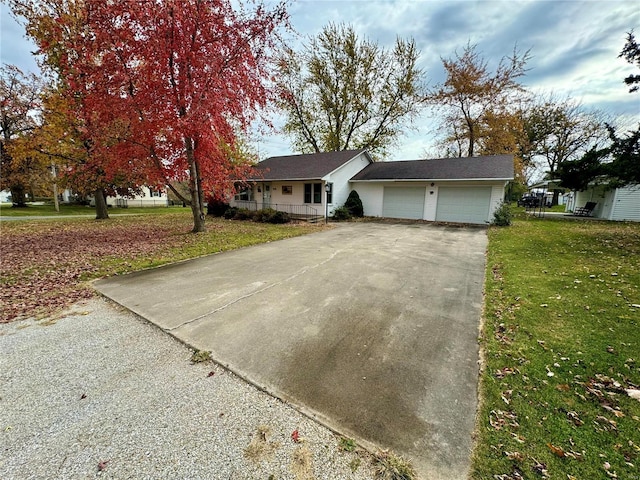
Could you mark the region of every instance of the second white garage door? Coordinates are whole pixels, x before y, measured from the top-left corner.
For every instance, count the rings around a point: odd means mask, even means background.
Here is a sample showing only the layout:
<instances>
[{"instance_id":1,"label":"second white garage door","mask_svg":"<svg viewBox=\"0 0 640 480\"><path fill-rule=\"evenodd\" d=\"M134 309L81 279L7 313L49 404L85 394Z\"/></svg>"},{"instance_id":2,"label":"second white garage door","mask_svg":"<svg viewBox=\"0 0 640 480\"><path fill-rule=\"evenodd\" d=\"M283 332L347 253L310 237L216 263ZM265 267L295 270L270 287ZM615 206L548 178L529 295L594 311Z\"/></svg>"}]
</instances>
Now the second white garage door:
<instances>
[{"instance_id":1,"label":"second white garage door","mask_svg":"<svg viewBox=\"0 0 640 480\"><path fill-rule=\"evenodd\" d=\"M395 218L422 219L423 217L425 198L425 187L384 187L383 208L383 217Z\"/></svg>"},{"instance_id":2,"label":"second white garage door","mask_svg":"<svg viewBox=\"0 0 640 480\"><path fill-rule=\"evenodd\" d=\"M489 211L491 198L491 187L439 187L438 194L436 216L436 221L451 222L484 224L488 222Z\"/></svg>"}]
</instances>

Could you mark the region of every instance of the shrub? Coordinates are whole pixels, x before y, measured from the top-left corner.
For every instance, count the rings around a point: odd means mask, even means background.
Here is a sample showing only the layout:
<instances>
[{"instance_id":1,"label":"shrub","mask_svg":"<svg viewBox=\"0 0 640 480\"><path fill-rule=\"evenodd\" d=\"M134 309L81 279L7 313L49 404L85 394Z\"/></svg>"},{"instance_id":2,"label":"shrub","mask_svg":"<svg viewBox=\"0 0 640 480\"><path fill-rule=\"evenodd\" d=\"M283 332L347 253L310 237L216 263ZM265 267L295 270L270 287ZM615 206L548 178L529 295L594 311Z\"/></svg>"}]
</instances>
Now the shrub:
<instances>
[{"instance_id":1,"label":"shrub","mask_svg":"<svg viewBox=\"0 0 640 480\"><path fill-rule=\"evenodd\" d=\"M236 220L253 220L260 215L260 212L256 212L246 209L237 209L236 213L235 214L232 218Z\"/></svg>"},{"instance_id":2,"label":"shrub","mask_svg":"<svg viewBox=\"0 0 640 480\"><path fill-rule=\"evenodd\" d=\"M234 207L230 207L225 212L223 216L227 219L240 220L251 220L256 222L278 224L283 224L291 221L290 215L285 212L277 211L273 209L267 209L255 211L245 209L241 209Z\"/></svg>"},{"instance_id":3,"label":"shrub","mask_svg":"<svg viewBox=\"0 0 640 480\"><path fill-rule=\"evenodd\" d=\"M277 211L269 218L268 222L274 224L280 224L289 223L291 220L290 216L287 212Z\"/></svg>"},{"instance_id":4,"label":"shrub","mask_svg":"<svg viewBox=\"0 0 640 480\"><path fill-rule=\"evenodd\" d=\"M510 226L512 222L513 214L511 207L509 203L502 202L496 210L494 214L493 224L497 226Z\"/></svg>"},{"instance_id":5,"label":"shrub","mask_svg":"<svg viewBox=\"0 0 640 480\"><path fill-rule=\"evenodd\" d=\"M344 205L345 208L347 209L351 216L358 217L362 217L364 213L363 208L362 202L356 190L352 190L349 195Z\"/></svg>"},{"instance_id":6,"label":"shrub","mask_svg":"<svg viewBox=\"0 0 640 480\"><path fill-rule=\"evenodd\" d=\"M259 212L256 212L255 221L264 223L281 224L290 222L291 219L288 213L271 209L265 209Z\"/></svg>"},{"instance_id":7,"label":"shrub","mask_svg":"<svg viewBox=\"0 0 640 480\"><path fill-rule=\"evenodd\" d=\"M349 220L352 216L348 209L347 210L346 206L342 206L335 209L334 209L332 218L337 221Z\"/></svg>"},{"instance_id":8,"label":"shrub","mask_svg":"<svg viewBox=\"0 0 640 480\"><path fill-rule=\"evenodd\" d=\"M237 207L230 207L224 212L223 217L226 219L234 219L239 210Z\"/></svg>"},{"instance_id":9,"label":"shrub","mask_svg":"<svg viewBox=\"0 0 640 480\"><path fill-rule=\"evenodd\" d=\"M254 220L257 222L266 223L270 223L270 219L278 212L276 210L269 208L258 211L256 213L255 211L255 215Z\"/></svg>"},{"instance_id":10,"label":"shrub","mask_svg":"<svg viewBox=\"0 0 640 480\"><path fill-rule=\"evenodd\" d=\"M216 217L222 217L230 207L230 205L222 200L210 199L207 204L207 214Z\"/></svg>"}]
</instances>

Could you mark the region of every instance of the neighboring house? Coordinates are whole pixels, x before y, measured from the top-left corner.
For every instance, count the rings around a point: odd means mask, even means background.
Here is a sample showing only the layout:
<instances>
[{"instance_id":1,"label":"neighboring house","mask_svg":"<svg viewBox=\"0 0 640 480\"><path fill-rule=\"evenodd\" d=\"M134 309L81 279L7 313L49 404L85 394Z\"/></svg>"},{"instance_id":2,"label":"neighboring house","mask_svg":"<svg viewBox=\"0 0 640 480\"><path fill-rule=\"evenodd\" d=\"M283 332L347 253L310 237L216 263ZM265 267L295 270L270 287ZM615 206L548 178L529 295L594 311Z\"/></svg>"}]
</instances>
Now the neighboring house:
<instances>
[{"instance_id":1,"label":"neighboring house","mask_svg":"<svg viewBox=\"0 0 640 480\"><path fill-rule=\"evenodd\" d=\"M585 206L587 202L596 202L592 217L609 220L626 221L640 221L640 185L632 185L614 189L610 188L605 184L590 186L586 191L574 192L569 197L565 208L567 212L572 212L577 208Z\"/></svg>"},{"instance_id":2,"label":"neighboring house","mask_svg":"<svg viewBox=\"0 0 640 480\"><path fill-rule=\"evenodd\" d=\"M4 190L0 191L0 203L11 203L11 194L10 190Z\"/></svg>"},{"instance_id":3,"label":"neighboring house","mask_svg":"<svg viewBox=\"0 0 640 480\"><path fill-rule=\"evenodd\" d=\"M414 219L449 222L483 224L490 223L495 210L503 200L505 186L514 176L513 157L509 155L388 162L374 162L365 150L356 150L278 157L272 157L261 162L256 167L260 175L249 180L254 182L251 188L237 195L232 204L250 208L271 208L296 213L311 209L321 216L343 205L350 191L355 189L361 198L366 216ZM331 184L331 190L327 192L327 184Z\"/></svg>"},{"instance_id":4,"label":"neighboring house","mask_svg":"<svg viewBox=\"0 0 640 480\"><path fill-rule=\"evenodd\" d=\"M127 198L117 195L114 197L109 195L106 199L107 205L113 207L119 207L123 208L130 207L163 207L169 205L167 194L165 190L152 189L146 186L141 187L142 193L131 198ZM93 197L91 197L90 202L91 206L95 206L95 201Z\"/></svg>"}]
</instances>

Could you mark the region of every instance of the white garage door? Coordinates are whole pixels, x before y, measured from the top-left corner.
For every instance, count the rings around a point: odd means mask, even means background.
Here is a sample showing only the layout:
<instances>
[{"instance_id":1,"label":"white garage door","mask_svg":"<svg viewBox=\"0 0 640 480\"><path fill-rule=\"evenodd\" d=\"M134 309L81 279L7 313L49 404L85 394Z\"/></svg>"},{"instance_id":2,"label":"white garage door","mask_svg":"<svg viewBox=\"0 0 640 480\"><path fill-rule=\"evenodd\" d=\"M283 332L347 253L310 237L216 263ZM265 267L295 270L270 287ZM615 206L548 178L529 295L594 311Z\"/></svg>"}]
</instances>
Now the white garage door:
<instances>
[{"instance_id":1,"label":"white garage door","mask_svg":"<svg viewBox=\"0 0 640 480\"><path fill-rule=\"evenodd\" d=\"M425 199L425 187L384 187L383 206L383 217L415 219L422 219L423 215Z\"/></svg>"},{"instance_id":2,"label":"white garage door","mask_svg":"<svg viewBox=\"0 0 640 480\"><path fill-rule=\"evenodd\" d=\"M488 220L491 196L491 187L439 187L438 194L436 214L436 221L467 223L476 223L485 224Z\"/></svg>"}]
</instances>

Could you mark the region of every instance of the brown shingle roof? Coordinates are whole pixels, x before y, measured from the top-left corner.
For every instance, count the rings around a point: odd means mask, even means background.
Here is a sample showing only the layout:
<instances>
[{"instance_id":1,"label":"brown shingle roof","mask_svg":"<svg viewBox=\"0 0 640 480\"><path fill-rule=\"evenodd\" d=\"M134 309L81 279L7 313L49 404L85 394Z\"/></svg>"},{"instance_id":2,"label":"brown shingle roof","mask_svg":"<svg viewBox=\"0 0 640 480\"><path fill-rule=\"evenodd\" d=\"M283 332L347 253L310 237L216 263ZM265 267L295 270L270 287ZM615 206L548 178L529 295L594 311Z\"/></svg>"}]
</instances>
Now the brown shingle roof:
<instances>
[{"instance_id":1,"label":"brown shingle roof","mask_svg":"<svg viewBox=\"0 0 640 480\"><path fill-rule=\"evenodd\" d=\"M306 180L319 179L335 170L364 151L363 149L334 152L330 152L285 156L271 157L257 164L255 168L260 174L250 180Z\"/></svg>"},{"instance_id":2,"label":"brown shingle roof","mask_svg":"<svg viewBox=\"0 0 640 480\"><path fill-rule=\"evenodd\" d=\"M512 154L491 156L416 160L410 161L397 161L372 163L362 170L350 180L354 181L397 180L454 180L495 179L505 180L514 178L514 162Z\"/></svg>"}]
</instances>

